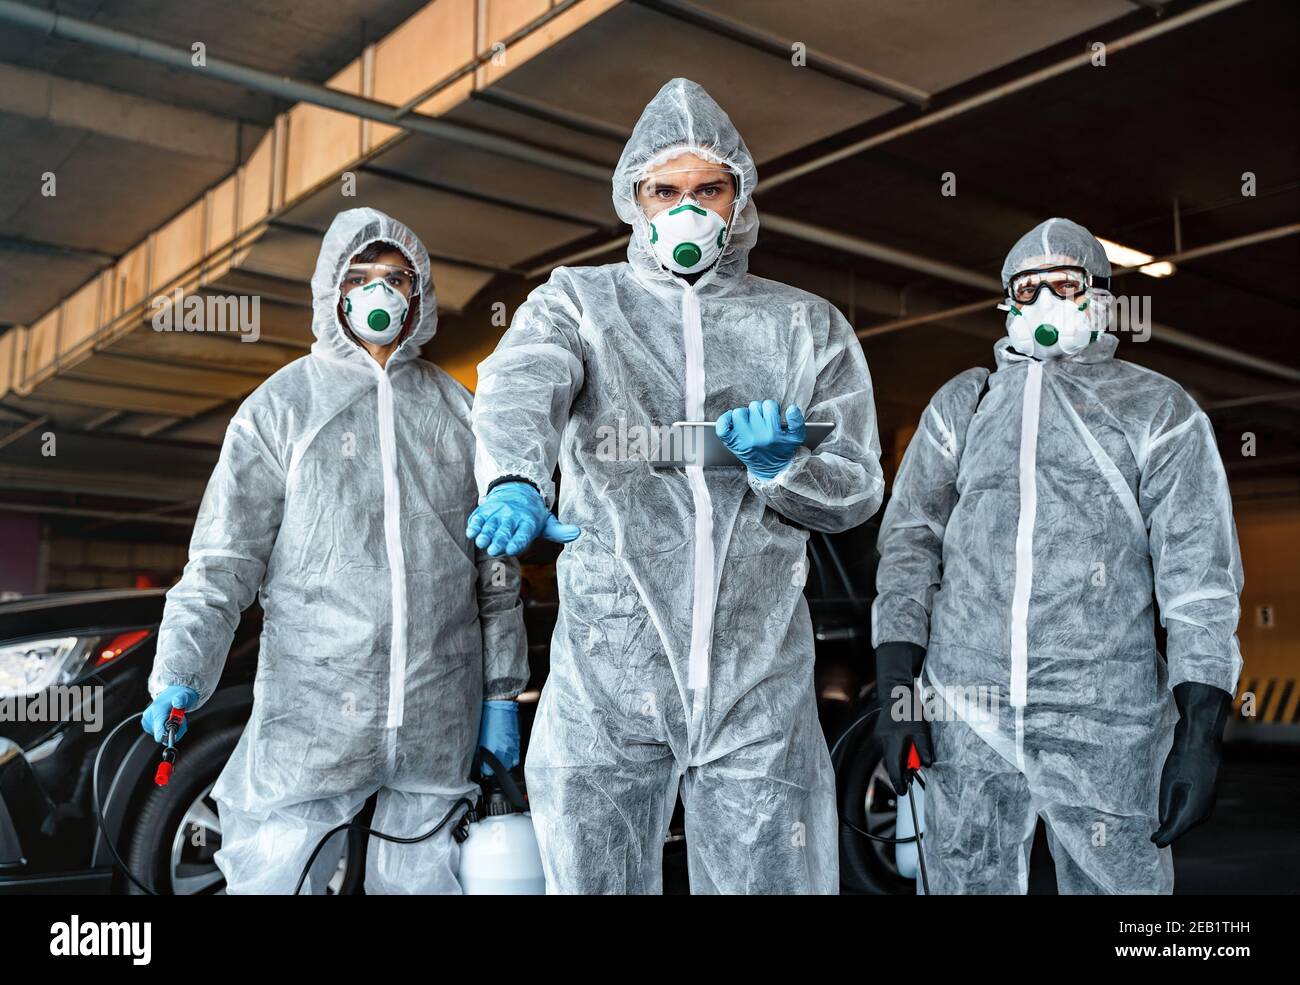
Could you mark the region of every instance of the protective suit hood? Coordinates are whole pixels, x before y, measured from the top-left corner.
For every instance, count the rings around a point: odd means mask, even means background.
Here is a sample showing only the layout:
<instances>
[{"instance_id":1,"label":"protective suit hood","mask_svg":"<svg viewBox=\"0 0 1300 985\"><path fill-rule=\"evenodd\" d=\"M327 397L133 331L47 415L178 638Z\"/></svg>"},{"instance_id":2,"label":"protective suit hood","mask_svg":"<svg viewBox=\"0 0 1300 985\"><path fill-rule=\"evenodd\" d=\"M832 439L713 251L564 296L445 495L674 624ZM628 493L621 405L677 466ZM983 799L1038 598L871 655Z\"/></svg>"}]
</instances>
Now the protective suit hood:
<instances>
[{"instance_id":1,"label":"protective suit hood","mask_svg":"<svg viewBox=\"0 0 1300 985\"><path fill-rule=\"evenodd\" d=\"M757 240L759 221L752 198L758 176L752 155L726 113L700 85L681 77L667 82L647 105L626 144L612 177L612 200L619 217L634 228L628 250L628 259L640 279L671 282L675 276L663 268L650 246L650 227L635 196L635 188L646 168L684 153L692 153L730 168L737 177L737 195L726 243L716 265L697 283L698 287L710 282L731 282L746 274L749 251Z\"/></svg>"},{"instance_id":2,"label":"protective suit hood","mask_svg":"<svg viewBox=\"0 0 1300 985\"><path fill-rule=\"evenodd\" d=\"M316 337L311 352L324 358L364 367L372 358L345 331L337 313L340 281L345 268L353 256L370 244L380 242L392 245L407 257L417 274L420 312L412 329L388 360L389 369L418 356L421 347L432 338L436 331L437 307L427 251L415 233L405 225L382 212L371 208L357 208L339 212L326 231L311 282L313 301L313 333Z\"/></svg>"},{"instance_id":3,"label":"protective suit hood","mask_svg":"<svg viewBox=\"0 0 1300 985\"><path fill-rule=\"evenodd\" d=\"M1010 250L1001 269L1001 280L1004 289L1008 287L1012 275L1030 268L1052 264L1071 264L1081 266L1095 277L1110 278L1112 270L1103 246L1085 227L1068 219L1055 217L1044 221L1023 235Z\"/></svg>"}]
</instances>

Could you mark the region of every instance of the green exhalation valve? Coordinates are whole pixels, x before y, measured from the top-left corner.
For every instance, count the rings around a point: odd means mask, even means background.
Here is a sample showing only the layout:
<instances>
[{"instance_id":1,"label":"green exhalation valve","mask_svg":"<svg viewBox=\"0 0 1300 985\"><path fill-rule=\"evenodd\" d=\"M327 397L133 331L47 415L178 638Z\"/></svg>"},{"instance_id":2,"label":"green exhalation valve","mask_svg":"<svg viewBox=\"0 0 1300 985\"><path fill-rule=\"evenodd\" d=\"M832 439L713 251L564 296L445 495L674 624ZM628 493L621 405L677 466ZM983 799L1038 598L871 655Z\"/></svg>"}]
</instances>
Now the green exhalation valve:
<instances>
[{"instance_id":1,"label":"green exhalation valve","mask_svg":"<svg viewBox=\"0 0 1300 985\"><path fill-rule=\"evenodd\" d=\"M1044 324L1039 326L1035 331L1034 336L1036 343L1043 346L1050 346L1054 344L1058 341L1059 335L1058 331L1051 325Z\"/></svg>"},{"instance_id":2,"label":"green exhalation valve","mask_svg":"<svg viewBox=\"0 0 1300 985\"><path fill-rule=\"evenodd\" d=\"M376 309L369 313L366 320L368 325L373 331L380 332L386 330L390 323L390 317L388 313L381 309Z\"/></svg>"},{"instance_id":3,"label":"green exhalation valve","mask_svg":"<svg viewBox=\"0 0 1300 985\"><path fill-rule=\"evenodd\" d=\"M701 260L702 252L696 244L687 242L678 245L673 252L673 259L679 266L687 268L692 267Z\"/></svg>"}]
</instances>

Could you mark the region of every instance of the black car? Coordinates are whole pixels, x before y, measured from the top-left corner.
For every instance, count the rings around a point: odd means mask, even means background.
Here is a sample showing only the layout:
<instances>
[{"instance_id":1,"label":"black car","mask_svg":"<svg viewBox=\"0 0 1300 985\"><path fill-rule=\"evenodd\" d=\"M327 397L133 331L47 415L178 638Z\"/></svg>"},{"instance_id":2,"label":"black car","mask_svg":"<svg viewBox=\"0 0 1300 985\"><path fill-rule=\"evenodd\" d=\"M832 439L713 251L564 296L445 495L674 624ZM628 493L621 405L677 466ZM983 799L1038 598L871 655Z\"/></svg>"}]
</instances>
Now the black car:
<instances>
[{"instance_id":1,"label":"black car","mask_svg":"<svg viewBox=\"0 0 1300 985\"><path fill-rule=\"evenodd\" d=\"M0 893L137 891L115 867L96 820L93 767L103 747L98 780L107 837L112 839L137 879L162 893L218 893L225 884L212 856L220 846L220 823L210 792L244 728L251 708L262 613L256 604L244 613L214 697L191 715L172 782L161 788L152 783L160 748L133 721L106 744L115 726L144 708L165 594L163 590L121 590L34 597L0 604L0 689L18 673L26 674L27 687L60 688L98 695L98 709L82 707L52 721L14 721L15 715L0 716ZM876 522L837 535L811 534L806 588L816 639L816 684L820 717L832 751L842 815L857 826L886 837L894 833L895 807L871 726L875 698L870 650L870 604L874 594ZM524 556L525 600L533 679L520 701L525 742L548 665L549 643L556 616L553 555L542 546ZM841 828L841 878L845 892L911 892L911 883L899 877L890 847L864 838L846 826ZM365 836L354 832L342 853L330 891L356 893L364 881ZM665 890L685 885L680 803L665 851Z\"/></svg>"}]
</instances>

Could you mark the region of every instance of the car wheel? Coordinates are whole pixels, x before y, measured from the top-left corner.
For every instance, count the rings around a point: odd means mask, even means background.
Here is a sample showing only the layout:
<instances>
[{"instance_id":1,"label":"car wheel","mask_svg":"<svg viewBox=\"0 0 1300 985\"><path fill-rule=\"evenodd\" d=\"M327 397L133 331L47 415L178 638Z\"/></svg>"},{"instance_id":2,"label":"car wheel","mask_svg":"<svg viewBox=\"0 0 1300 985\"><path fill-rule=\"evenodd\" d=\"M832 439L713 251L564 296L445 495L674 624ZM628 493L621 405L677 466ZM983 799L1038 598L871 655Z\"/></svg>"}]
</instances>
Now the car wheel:
<instances>
[{"instance_id":1,"label":"car wheel","mask_svg":"<svg viewBox=\"0 0 1300 985\"><path fill-rule=\"evenodd\" d=\"M132 834L126 860L136 878L162 894L189 895L225 893L225 879L213 859L221 844L221 829L218 811L210 792L238 742L243 726L215 731L180 746L180 758L171 782L165 787L152 789L143 800ZM364 837L349 835L347 851L340 856L339 867L327 888L328 893L347 894L358 892L364 873ZM142 894L134 884L127 883L130 894Z\"/></svg>"},{"instance_id":2,"label":"car wheel","mask_svg":"<svg viewBox=\"0 0 1300 985\"><path fill-rule=\"evenodd\" d=\"M894 837L896 831L897 801L883 764L880 745L871 726L871 719L851 727L837 745L835 764L840 815L846 820L878 837ZM846 825L840 824L840 867L842 890L848 893L884 894L893 895L915 893L914 882L899 875L893 845L870 840Z\"/></svg>"}]
</instances>

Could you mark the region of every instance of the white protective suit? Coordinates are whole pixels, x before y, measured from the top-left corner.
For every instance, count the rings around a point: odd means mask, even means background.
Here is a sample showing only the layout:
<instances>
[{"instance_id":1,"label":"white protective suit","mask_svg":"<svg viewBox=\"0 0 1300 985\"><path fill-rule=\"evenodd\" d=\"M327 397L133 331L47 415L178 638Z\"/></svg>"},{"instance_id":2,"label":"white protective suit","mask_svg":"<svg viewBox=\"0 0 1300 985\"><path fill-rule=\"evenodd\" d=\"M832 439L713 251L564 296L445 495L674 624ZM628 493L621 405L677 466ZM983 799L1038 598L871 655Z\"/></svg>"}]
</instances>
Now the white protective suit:
<instances>
[{"instance_id":1,"label":"white protective suit","mask_svg":"<svg viewBox=\"0 0 1300 985\"><path fill-rule=\"evenodd\" d=\"M1209 420L1180 386L1158 373L1114 358L1117 336L1105 332L1075 355L1041 361L1018 353L1004 337L994 345L997 370L969 369L942 386L925 410L897 475L880 534L879 593L873 609L873 643L910 642L927 649L923 675L940 696L932 727L935 763L926 773L926 857L932 893L1022 893L1027 890L1028 856L1038 816L1046 823L1060 890L1065 893L1167 893L1173 889L1172 856L1149 841L1157 827L1160 774L1178 718L1170 690L1188 680L1234 692L1241 664L1236 637L1242 574L1227 482ZM1096 276L1111 273L1100 245L1080 225L1052 219L1025 236L1011 253L1002 277L1045 261L1083 263ZM1154 600L1167 631L1166 659L1156 650Z\"/></svg>"},{"instance_id":2,"label":"white protective suit","mask_svg":"<svg viewBox=\"0 0 1300 985\"><path fill-rule=\"evenodd\" d=\"M555 270L518 311L495 353L480 366L474 413L480 492L505 475L527 479L552 503L557 459L562 473L559 518L583 529L558 559L559 616L525 771L550 892L652 893L661 891L662 848L679 786L684 801L691 887L697 893L833 893L838 891L837 821L834 779L813 690L814 640L803 589L807 527L835 532L863 522L879 507L883 486L870 376L860 345L844 317L822 298L745 272L757 231L754 161L726 114L697 84L670 81L646 107L612 178L615 207L633 229L627 263ZM678 420L712 421L727 410L766 397L804 408L809 421L831 421L836 427L814 455L803 449L773 481L758 480L740 468L656 468L617 447ZM633 187L647 166L688 151L726 165L739 177L735 217L718 264L691 287L657 262Z\"/></svg>"},{"instance_id":3,"label":"white protective suit","mask_svg":"<svg viewBox=\"0 0 1300 985\"><path fill-rule=\"evenodd\" d=\"M213 792L220 809L223 845L215 857L233 893L290 893L311 850L324 832L354 815L372 793L380 791L372 827L392 835L412 836L431 829L460 795L474 792L469 778L483 695L517 695L528 675L517 565L476 552L463 533L475 500L469 392L417 353L436 330L436 307L426 249L407 227L372 208L340 212L325 235L312 283L315 341L309 354L274 374L242 403L231 422L198 516L184 576L168 595L149 692L175 684L190 686L206 701L216 687L241 612L258 596L265 614L252 717ZM342 273L355 253L377 240L393 245L409 258L418 276L420 308L414 328L382 368L342 330L336 310ZM408 847L371 839L367 892L460 892L455 876L459 854L448 826L433 839Z\"/></svg>"}]
</instances>

